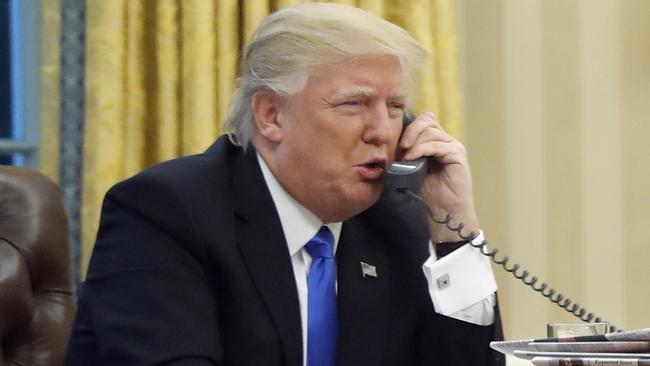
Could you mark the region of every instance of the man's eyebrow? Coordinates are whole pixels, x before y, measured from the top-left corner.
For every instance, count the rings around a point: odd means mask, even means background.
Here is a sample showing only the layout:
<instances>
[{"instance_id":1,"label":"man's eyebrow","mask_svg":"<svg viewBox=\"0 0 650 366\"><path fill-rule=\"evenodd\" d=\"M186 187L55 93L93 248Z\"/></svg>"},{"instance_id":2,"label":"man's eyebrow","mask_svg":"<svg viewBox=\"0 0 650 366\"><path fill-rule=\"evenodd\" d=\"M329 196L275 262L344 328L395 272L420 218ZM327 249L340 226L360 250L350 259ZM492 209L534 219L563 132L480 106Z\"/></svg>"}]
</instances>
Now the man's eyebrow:
<instances>
[{"instance_id":1,"label":"man's eyebrow","mask_svg":"<svg viewBox=\"0 0 650 366\"><path fill-rule=\"evenodd\" d=\"M345 89L338 92L332 96L327 99L333 101L338 101L345 100L349 98L357 97L361 96L368 97L372 97L378 95L378 91L373 88L365 87L361 87L357 88ZM389 97L390 99L401 100L406 100L406 94L402 91L400 91Z\"/></svg>"},{"instance_id":2,"label":"man's eyebrow","mask_svg":"<svg viewBox=\"0 0 650 366\"><path fill-rule=\"evenodd\" d=\"M344 100L352 97L365 96L374 96L378 94L376 90L372 88L366 87L360 87L356 88L350 88L341 90L336 93L329 98L327 98L335 101L338 100Z\"/></svg>"}]
</instances>

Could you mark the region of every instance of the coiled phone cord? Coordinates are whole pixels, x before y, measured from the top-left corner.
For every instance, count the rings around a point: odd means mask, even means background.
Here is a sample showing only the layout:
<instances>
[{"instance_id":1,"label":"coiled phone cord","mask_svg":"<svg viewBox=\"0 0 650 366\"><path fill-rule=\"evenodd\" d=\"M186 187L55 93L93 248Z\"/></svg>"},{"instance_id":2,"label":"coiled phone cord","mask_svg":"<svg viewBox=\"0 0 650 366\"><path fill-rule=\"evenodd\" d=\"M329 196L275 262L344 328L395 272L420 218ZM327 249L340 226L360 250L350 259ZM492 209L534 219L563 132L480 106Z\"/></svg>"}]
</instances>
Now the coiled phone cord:
<instances>
[{"instance_id":1,"label":"coiled phone cord","mask_svg":"<svg viewBox=\"0 0 650 366\"><path fill-rule=\"evenodd\" d=\"M597 323L604 322L601 318L588 311L583 307L573 301L557 291L546 283L538 284L538 277L530 274L528 270L522 269L520 272L521 265L517 263L509 265L510 259L507 255L500 259L497 258L498 249L487 250L488 241L484 240L480 243L476 244L472 242L479 234L472 232L468 235L463 234L464 223L460 223L454 227L451 223L453 216L450 212L444 219L437 218L429 206L420 196L405 188L398 188L397 191L406 194L425 209L433 221L439 224L445 225L448 229L456 233L462 239L468 241L470 245L480 250L482 254L488 257L496 264L502 266L504 270L508 272L528 286L561 308L587 323L593 322ZM619 332L622 330L609 323L610 332Z\"/></svg>"}]
</instances>

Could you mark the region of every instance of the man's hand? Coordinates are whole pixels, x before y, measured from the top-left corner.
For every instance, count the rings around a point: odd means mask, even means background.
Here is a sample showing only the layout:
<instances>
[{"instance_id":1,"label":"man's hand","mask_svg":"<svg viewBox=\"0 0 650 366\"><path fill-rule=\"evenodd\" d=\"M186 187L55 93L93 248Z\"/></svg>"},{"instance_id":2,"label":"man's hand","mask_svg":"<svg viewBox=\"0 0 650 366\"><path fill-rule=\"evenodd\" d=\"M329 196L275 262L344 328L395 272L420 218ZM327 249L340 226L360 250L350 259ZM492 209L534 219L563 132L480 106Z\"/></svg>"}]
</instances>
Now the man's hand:
<instances>
[{"instance_id":1,"label":"man's hand","mask_svg":"<svg viewBox=\"0 0 650 366\"><path fill-rule=\"evenodd\" d=\"M462 232L467 236L473 231L478 232L479 224L473 201L472 184L466 149L460 142L446 132L438 122L432 113L427 112L417 117L404 131L398 147L403 153L403 160L414 160L424 156L431 156L435 161L429 161L429 170L421 191L421 195L428 204L437 218L442 219L450 212L453 216L452 225L456 226L460 222L464 223L465 227ZM458 241L462 239L455 233L434 222L430 221L431 238L434 243L442 242Z\"/></svg>"}]
</instances>

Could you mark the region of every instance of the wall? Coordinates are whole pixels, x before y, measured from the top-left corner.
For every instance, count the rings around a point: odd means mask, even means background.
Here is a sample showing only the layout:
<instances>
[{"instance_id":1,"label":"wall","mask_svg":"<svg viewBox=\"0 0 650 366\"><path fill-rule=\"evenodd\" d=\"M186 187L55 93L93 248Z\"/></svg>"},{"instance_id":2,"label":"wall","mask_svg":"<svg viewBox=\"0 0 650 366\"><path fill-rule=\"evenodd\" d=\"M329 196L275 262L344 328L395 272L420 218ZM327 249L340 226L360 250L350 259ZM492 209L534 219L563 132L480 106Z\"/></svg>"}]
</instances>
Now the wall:
<instances>
[{"instance_id":1,"label":"wall","mask_svg":"<svg viewBox=\"0 0 650 366\"><path fill-rule=\"evenodd\" d=\"M579 303L621 328L650 327L650 292L643 281L650 276L650 62L650 0L458 0L458 17L460 32L466 143L473 168L478 210L490 243ZM500 289L500 299L508 339L544 336L546 322L576 322L576 318L556 307L499 269L495 269Z\"/></svg>"}]
</instances>

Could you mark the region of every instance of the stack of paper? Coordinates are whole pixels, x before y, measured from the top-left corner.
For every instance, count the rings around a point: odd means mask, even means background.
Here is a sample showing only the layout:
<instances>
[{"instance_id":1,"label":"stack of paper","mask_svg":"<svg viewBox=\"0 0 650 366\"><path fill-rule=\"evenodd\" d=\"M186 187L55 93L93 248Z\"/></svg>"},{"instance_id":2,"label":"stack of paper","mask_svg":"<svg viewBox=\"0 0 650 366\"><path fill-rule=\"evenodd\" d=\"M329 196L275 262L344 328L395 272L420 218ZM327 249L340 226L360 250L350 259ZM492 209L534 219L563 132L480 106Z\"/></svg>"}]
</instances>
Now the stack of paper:
<instances>
[{"instance_id":1,"label":"stack of paper","mask_svg":"<svg viewBox=\"0 0 650 366\"><path fill-rule=\"evenodd\" d=\"M629 365L650 366L650 328L600 335L561 338L535 339L495 342L491 342L491 348L505 354L531 360L534 365L545 366L586 366L597 365L601 366L616 365Z\"/></svg>"}]
</instances>

